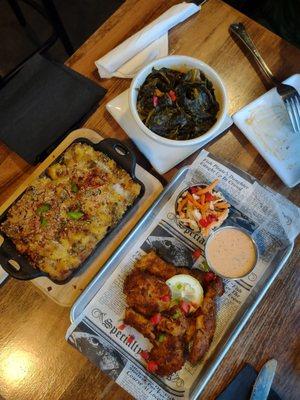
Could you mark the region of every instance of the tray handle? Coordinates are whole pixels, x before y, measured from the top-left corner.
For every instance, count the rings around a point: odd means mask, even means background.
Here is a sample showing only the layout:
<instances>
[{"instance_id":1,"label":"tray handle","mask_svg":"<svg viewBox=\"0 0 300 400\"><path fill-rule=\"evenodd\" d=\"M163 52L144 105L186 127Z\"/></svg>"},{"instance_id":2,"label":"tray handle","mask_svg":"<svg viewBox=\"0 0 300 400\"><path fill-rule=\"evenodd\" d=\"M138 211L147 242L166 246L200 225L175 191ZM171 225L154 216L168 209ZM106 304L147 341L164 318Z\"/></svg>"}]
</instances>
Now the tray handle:
<instances>
[{"instance_id":1,"label":"tray handle","mask_svg":"<svg viewBox=\"0 0 300 400\"><path fill-rule=\"evenodd\" d=\"M125 144L120 141L116 139L111 138L107 138L98 143L95 147L99 150L104 152L114 160L134 178L135 176L136 158L134 154Z\"/></svg>"},{"instance_id":2,"label":"tray handle","mask_svg":"<svg viewBox=\"0 0 300 400\"><path fill-rule=\"evenodd\" d=\"M9 239L4 237L0 233L0 239L3 238L4 239L0 247L0 264L3 269L11 276L17 279L22 280L27 280L39 277L44 275L43 271L33 269L33 267L23 259L21 255L16 254L16 250ZM14 256L11 254L15 254Z\"/></svg>"}]
</instances>

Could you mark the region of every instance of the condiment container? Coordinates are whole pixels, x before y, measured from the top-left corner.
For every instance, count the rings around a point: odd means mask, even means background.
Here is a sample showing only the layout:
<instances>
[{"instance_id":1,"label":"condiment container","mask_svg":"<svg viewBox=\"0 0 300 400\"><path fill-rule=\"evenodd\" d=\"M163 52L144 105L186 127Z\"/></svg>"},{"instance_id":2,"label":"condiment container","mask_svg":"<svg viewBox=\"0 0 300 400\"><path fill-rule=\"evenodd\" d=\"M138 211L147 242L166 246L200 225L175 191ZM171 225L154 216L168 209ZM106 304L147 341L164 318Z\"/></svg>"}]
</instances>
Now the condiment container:
<instances>
[{"instance_id":1,"label":"condiment container","mask_svg":"<svg viewBox=\"0 0 300 400\"><path fill-rule=\"evenodd\" d=\"M227 226L216 229L209 237L205 246L205 257L209 267L215 274L223 278L232 279L240 279L245 277L252 272L256 265L258 260L258 248L256 243L248 231L240 227L232 226ZM226 263L228 267L226 274ZM238 273L238 268L240 268L240 273ZM243 253L248 252L248 255ZM220 264L223 267L219 268ZM247 262L249 266L247 269ZM230 269L232 273L229 273Z\"/></svg>"}]
</instances>

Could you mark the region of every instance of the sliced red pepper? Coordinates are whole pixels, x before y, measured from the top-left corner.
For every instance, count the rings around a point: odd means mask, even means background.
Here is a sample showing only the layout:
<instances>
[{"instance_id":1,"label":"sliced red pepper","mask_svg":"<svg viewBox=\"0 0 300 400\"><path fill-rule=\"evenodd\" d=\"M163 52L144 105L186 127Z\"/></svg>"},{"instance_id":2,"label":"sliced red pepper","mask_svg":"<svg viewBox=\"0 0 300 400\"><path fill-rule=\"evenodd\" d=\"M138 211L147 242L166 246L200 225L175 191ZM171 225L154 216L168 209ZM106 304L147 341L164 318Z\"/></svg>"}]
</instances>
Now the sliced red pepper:
<instances>
[{"instance_id":1,"label":"sliced red pepper","mask_svg":"<svg viewBox=\"0 0 300 400\"><path fill-rule=\"evenodd\" d=\"M169 302L171 300L171 296L168 294L163 296L159 299L164 302Z\"/></svg>"},{"instance_id":2,"label":"sliced red pepper","mask_svg":"<svg viewBox=\"0 0 300 400\"><path fill-rule=\"evenodd\" d=\"M170 89L169 93L168 93L172 101L175 102L177 98L175 91L171 90Z\"/></svg>"},{"instance_id":3,"label":"sliced red pepper","mask_svg":"<svg viewBox=\"0 0 300 400\"><path fill-rule=\"evenodd\" d=\"M205 273L203 278L206 283L209 283L215 280L217 277L214 273L210 271L211 272L207 272Z\"/></svg>"},{"instance_id":4,"label":"sliced red pepper","mask_svg":"<svg viewBox=\"0 0 300 400\"><path fill-rule=\"evenodd\" d=\"M148 360L149 358L149 352L144 350L141 350L143 351L139 351L141 352L139 353L141 357L145 360Z\"/></svg>"},{"instance_id":5,"label":"sliced red pepper","mask_svg":"<svg viewBox=\"0 0 300 400\"><path fill-rule=\"evenodd\" d=\"M154 94L153 99L153 104L155 108L158 104L158 96L155 96Z\"/></svg>"},{"instance_id":6,"label":"sliced red pepper","mask_svg":"<svg viewBox=\"0 0 300 400\"><path fill-rule=\"evenodd\" d=\"M196 194L198 189L197 187L191 187L190 186L189 191L191 194Z\"/></svg>"},{"instance_id":7,"label":"sliced red pepper","mask_svg":"<svg viewBox=\"0 0 300 400\"><path fill-rule=\"evenodd\" d=\"M208 226L209 224L210 223L206 220L208 219L203 218L202 217L199 221L200 226L204 228Z\"/></svg>"},{"instance_id":8,"label":"sliced red pepper","mask_svg":"<svg viewBox=\"0 0 300 400\"><path fill-rule=\"evenodd\" d=\"M134 335L130 335L127 339L127 343L131 344L135 339Z\"/></svg>"},{"instance_id":9,"label":"sliced red pepper","mask_svg":"<svg viewBox=\"0 0 300 400\"><path fill-rule=\"evenodd\" d=\"M152 373L154 373L158 368L158 364L154 361L149 361L147 364L147 370Z\"/></svg>"},{"instance_id":10,"label":"sliced red pepper","mask_svg":"<svg viewBox=\"0 0 300 400\"><path fill-rule=\"evenodd\" d=\"M181 306L182 311L186 314L188 314L190 310L190 304L184 301L182 301Z\"/></svg>"},{"instance_id":11,"label":"sliced red pepper","mask_svg":"<svg viewBox=\"0 0 300 400\"><path fill-rule=\"evenodd\" d=\"M194 259L198 259L202 254L202 252L199 248L195 250L194 251L192 255Z\"/></svg>"},{"instance_id":12,"label":"sliced red pepper","mask_svg":"<svg viewBox=\"0 0 300 400\"><path fill-rule=\"evenodd\" d=\"M215 196L213 195L209 192L205 193L205 201L208 202L215 200Z\"/></svg>"},{"instance_id":13,"label":"sliced red pepper","mask_svg":"<svg viewBox=\"0 0 300 400\"><path fill-rule=\"evenodd\" d=\"M206 218L205 220L205 218L201 218L199 221L200 226L202 227L206 227L210 225L213 221L218 221L218 219L215 215L211 214L209 214Z\"/></svg>"},{"instance_id":14,"label":"sliced red pepper","mask_svg":"<svg viewBox=\"0 0 300 400\"><path fill-rule=\"evenodd\" d=\"M161 315L160 313L156 313L158 314L154 314L150 319L150 321L153 325L157 325L161 320Z\"/></svg>"},{"instance_id":15,"label":"sliced red pepper","mask_svg":"<svg viewBox=\"0 0 300 400\"><path fill-rule=\"evenodd\" d=\"M122 324L120 324L117 328L122 331L123 330L124 330L126 326L123 322Z\"/></svg>"},{"instance_id":16,"label":"sliced red pepper","mask_svg":"<svg viewBox=\"0 0 300 400\"><path fill-rule=\"evenodd\" d=\"M207 219L207 220L209 224L213 222L214 221L218 221L217 215L216 217L214 214L209 214L206 219Z\"/></svg>"}]
</instances>

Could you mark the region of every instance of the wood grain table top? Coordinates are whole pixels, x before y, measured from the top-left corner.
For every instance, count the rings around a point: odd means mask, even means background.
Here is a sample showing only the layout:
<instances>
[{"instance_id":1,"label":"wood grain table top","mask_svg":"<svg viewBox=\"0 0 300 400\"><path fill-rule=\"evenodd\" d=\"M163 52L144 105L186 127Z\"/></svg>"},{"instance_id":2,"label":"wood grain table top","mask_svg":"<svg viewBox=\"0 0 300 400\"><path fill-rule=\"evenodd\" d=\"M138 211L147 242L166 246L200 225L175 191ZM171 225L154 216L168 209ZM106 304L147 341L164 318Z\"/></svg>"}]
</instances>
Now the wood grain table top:
<instances>
[{"instance_id":1,"label":"wood grain table top","mask_svg":"<svg viewBox=\"0 0 300 400\"><path fill-rule=\"evenodd\" d=\"M0 397L9 400L27 400L38 399L61 400L77 399L81 400L104 399L115 400L132 398L128 394L93 365L82 355L65 342L65 333L70 323L69 309L61 307L42 295L30 282L22 282L11 279L0 289ZM238 46L228 33L228 28L231 23L239 21L244 23L271 69L282 80L300 70L300 51L260 25L219 0L208 0L199 13L171 30L169 36L170 52L197 57L215 68L224 80L228 90L230 105L229 113L233 113L269 89ZM295 400L299 398L300 388L299 326L300 242L298 237L293 253L283 271L271 287L252 318L229 351L203 393L200 399L211 400L226 386L246 361L258 369L270 358L278 359L278 367L273 386L282 399ZM150 22L179 0L127 0L77 51L67 62L69 66L108 89L107 94L100 106L84 125L106 136L116 137L126 141L135 151L138 157L138 162L151 171L151 166L129 140L125 133L105 110L105 104L130 86L130 81L118 79L99 80L94 61ZM249 172L262 182L300 205L300 188L289 189L284 185L254 148L236 127L232 129L205 149ZM0 143L0 202L2 203L34 169ZM192 161L192 156L160 178L164 184L171 178L179 167Z\"/></svg>"}]
</instances>

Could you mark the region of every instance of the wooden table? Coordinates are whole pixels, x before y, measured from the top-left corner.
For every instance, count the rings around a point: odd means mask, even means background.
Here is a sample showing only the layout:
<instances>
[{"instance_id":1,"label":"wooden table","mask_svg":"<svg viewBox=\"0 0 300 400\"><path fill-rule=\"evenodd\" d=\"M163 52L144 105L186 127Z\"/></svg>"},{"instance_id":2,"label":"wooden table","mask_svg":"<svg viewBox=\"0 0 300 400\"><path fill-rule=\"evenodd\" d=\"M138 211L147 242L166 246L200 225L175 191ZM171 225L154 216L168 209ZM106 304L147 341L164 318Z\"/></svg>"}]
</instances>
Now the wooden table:
<instances>
[{"instance_id":1,"label":"wooden table","mask_svg":"<svg viewBox=\"0 0 300 400\"><path fill-rule=\"evenodd\" d=\"M83 399L129 399L129 395L102 373L85 358L65 342L64 336L69 323L69 310L58 306L38 292L30 282L19 282L11 279L1 290L0 301L0 395L7 400L49 399L54 400ZM197 57L215 68L220 74L227 85L230 101L230 113L234 112L267 90L260 77L228 33L229 24L236 21L244 22L270 67L280 79L300 71L300 51L280 38L219 0L209 0L198 14L170 31L170 52ZM274 357L279 361L274 386L283 399L295 400L299 398L300 389L299 370L299 326L297 302L299 298L299 285L300 243L298 239L292 256L284 269L265 297L256 312L223 361L201 397L206 400L213 399L230 381L246 361L259 369L268 358ZM68 65L90 78L99 82L94 61L159 15L178 0L127 0L117 11L68 61ZM287 189L238 129L234 127L207 149L216 155L234 163L299 205L300 201L299 188ZM125 133L105 110L105 103L126 89L130 84L129 80L112 79L100 81L109 90L103 102L85 125L100 132L105 136L112 136L129 141ZM0 202L4 201L33 169L1 144L0 149ZM150 168L143 156L136 150L140 164ZM176 171L175 168L164 176L165 180L170 179Z\"/></svg>"}]
</instances>

